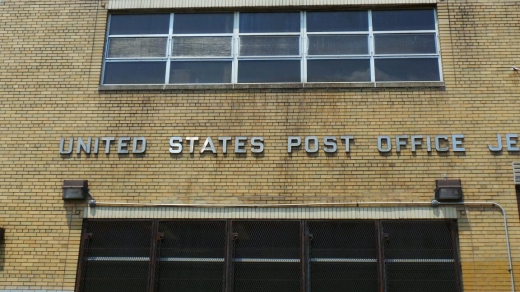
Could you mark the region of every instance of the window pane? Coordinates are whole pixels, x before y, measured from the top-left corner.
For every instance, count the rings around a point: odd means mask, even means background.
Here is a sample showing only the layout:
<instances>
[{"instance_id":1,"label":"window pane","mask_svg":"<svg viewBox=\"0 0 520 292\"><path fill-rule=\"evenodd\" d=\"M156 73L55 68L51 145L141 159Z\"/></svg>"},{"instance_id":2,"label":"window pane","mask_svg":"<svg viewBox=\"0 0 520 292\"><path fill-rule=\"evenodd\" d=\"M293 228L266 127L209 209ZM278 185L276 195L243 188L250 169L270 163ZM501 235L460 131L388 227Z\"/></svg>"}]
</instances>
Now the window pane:
<instances>
[{"instance_id":1,"label":"window pane","mask_svg":"<svg viewBox=\"0 0 520 292\"><path fill-rule=\"evenodd\" d=\"M108 55L109 58L136 57L166 57L166 48L167 38L111 38L109 42Z\"/></svg>"},{"instance_id":2,"label":"window pane","mask_svg":"<svg viewBox=\"0 0 520 292\"><path fill-rule=\"evenodd\" d=\"M285 82L301 82L300 71L300 60L240 60L238 63L238 83L262 83Z\"/></svg>"},{"instance_id":3,"label":"window pane","mask_svg":"<svg viewBox=\"0 0 520 292\"><path fill-rule=\"evenodd\" d=\"M300 32L300 12L283 12L281 13L240 13L240 33L250 33L273 32Z\"/></svg>"},{"instance_id":4,"label":"window pane","mask_svg":"<svg viewBox=\"0 0 520 292\"><path fill-rule=\"evenodd\" d=\"M364 54L368 54L368 35L309 35L309 55L343 55Z\"/></svg>"},{"instance_id":5,"label":"window pane","mask_svg":"<svg viewBox=\"0 0 520 292\"><path fill-rule=\"evenodd\" d=\"M165 76L166 62L106 62L105 65L104 80L103 84L164 84Z\"/></svg>"},{"instance_id":6,"label":"window pane","mask_svg":"<svg viewBox=\"0 0 520 292\"><path fill-rule=\"evenodd\" d=\"M375 54L404 54L409 53L411 54L430 53L436 54L435 34L387 34L379 35L375 34Z\"/></svg>"},{"instance_id":7,"label":"window pane","mask_svg":"<svg viewBox=\"0 0 520 292\"><path fill-rule=\"evenodd\" d=\"M124 15L112 14L110 18L110 35L139 34L168 34L169 28L169 24L170 14L158 14L136 15Z\"/></svg>"},{"instance_id":8,"label":"window pane","mask_svg":"<svg viewBox=\"0 0 520 292\"><path fill-rule=\"evenodd\" d=\"M189 14L175 13L174 18L173 33L178 34L191 34L214 33L233 33L233 13L205 13Z\"/></svg>"},{"instance_id":9,"label":"window pane","mask_svg":"<svg viewBox=\"0 0 520 292\"><path fill-rule=\"evenodd\" d=\"M357 59L345 60L341 59L323 60L309 60L307 62L307 81L310 82L371 82L370 69L370 61L365 59Z\"/></svg>"},{"instance_id":10,"label":"window pane","mask_svg":"<svg viewBox=\"0 0 520 292\"><path fill-rule=\"evenodd\" d=\"M372 11L372 23L374 31L385 31L408 30L435 30L435 21L434 10L430 9L431 10L400 10L378 11Z\"/></svg>"},{"instance_id":11,"label":"window pane","mask_svg":"<svg viewBox=\"0 0 520 292\"><path fill-rule=\"evenodd\" d=\"M405 59L398 58L394 59L375 59L375 75L376 81L440 81L440 76L438 60L437 58L411 58Z\"/></svg>"},{"instance_id":12,"label":"window pane","mask_svg":"<svg viewBox=\"0 0 520 292\"><path fill-rule=\"evenodd\" d=\"M230 83L231 79L232 61L172 61L170 65L170 83L173 84L200 83Z\"/></svg>"},{"instance_id":13,"label":"window pane","mask_svg":"<svg viewBox=\"0 0 520 292\"><path fill-rule=\"evenodd\" d=\"M219 56L230 57L231 53L232 37L174 37L172 47L172 55L178 57L202 57Z\"/></svg>"},{"instance_id":14,"label":"window pane","mask_svg":"<svg viewBox=\"0 0 520 292\"><path fill-rule=\"evenodd\" d=\"M292 55L299 55L299 36L246 36L240 38L240 56L269 56Z\"/></svg>"},{"instance_id":15,"label":"window pane","mask_svg":"<svg viewBox=\"0 0 520 292\"><path fill-rule=\"evenodd\" d=\"M368 31L368 11L342 11L340 12L307 12L307 32L327 32L350 31Z\"/></svg>"}]
</instances>

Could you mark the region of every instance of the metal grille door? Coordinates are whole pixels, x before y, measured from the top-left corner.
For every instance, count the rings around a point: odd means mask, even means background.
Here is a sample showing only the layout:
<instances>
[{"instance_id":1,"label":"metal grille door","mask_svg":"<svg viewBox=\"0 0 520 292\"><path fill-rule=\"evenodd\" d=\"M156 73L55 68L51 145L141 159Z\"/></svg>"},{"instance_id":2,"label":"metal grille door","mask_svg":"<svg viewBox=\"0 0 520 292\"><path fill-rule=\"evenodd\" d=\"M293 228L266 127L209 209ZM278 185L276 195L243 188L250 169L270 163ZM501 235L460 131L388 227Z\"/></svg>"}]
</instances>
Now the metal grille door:
<instances>
[{"instance_id":1,"label":"metal grille door","mask_svg":"<svg viewBox=\"0 0 520 292\"><path fill-rule=\"evenodd\" d=\"M428 221L386 220L208 220L160 220L156 219L130 220L96 220L84 220L76 292L336 292L460 292L460 267L457 252L457 238L456 221L432 220Z\"/></svg>"},{"instance_id":2,"label":"metal grille door","mask_svg":"<svg viewBox=\"0 0 520 292\"><path fill-rule=\"evenodd\" d=\"M299 221L233 221L233 231L236 236L234 244L234 292L297 292L301 291L302 272L301 263L302 252L301 245L301 230Z\"/></svg>"},{"instance_id":3,"label":"metal grille door","mask_svg":"<svg viewBox=\"0 0 520 292\"><path fill-rule=\"evenodd\" d=\"M307 223L310 246L310 292L342 292L346 291L367 292L379 292L378 271L378 259L376 226L374 221L312 221Z\"/></svg>"},{"instance_id":4,"label":"metal grille door","mask_svg":"<svg viewBox=\"0 0 520 292\"><path fill-rule=\"evenodd\" d=\"M80 268L80 287L82 292L112 292L116 291L135 292L148 291L152 230L152 221L95 221L91 220L86 222L84 237L84 252L82 264Z\"/></svg>"},{"instance_id":5,"label":"metal grille door","mask_svg":"<svg viewBox=\"0 0 520 292\"><path fill-rule=\"evenodd\" d=\"M224 288L225 256L226 250L226 221L161 221L158 228L160 240L158 249L157 286L157 291L207 292L222 292Z\"/></svg>"},{"instance_id":6,"label":"metal grille door","mask_svg":"<svg viewBox=\"0 0 520 292\"><path fill-rule=\"evenodd\" d=\"M453 223L445 221L382 221L383 232L384 254L385 259L384 264L386 283L386 292L454 292L459 291L458 276L458 265L455 254L455 235Z\"/></svg>"}]
</instances>

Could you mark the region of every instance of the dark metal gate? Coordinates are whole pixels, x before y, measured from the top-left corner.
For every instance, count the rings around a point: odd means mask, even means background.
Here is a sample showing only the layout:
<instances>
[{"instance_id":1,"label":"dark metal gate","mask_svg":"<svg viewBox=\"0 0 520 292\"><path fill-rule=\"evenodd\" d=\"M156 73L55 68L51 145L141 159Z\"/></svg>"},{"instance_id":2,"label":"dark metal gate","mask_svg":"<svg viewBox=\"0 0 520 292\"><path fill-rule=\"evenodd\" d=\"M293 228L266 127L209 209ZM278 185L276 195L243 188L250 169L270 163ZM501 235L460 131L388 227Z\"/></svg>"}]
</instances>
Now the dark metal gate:
<instances>
[{"instance_id":1,"label":"dark metal gate","mask_svg":"<svg viewBox=\"0 0 520 292\"><path fill-rule=\"evenodd\" d=\"M364 220L134 220L84 220L76 292L171 292L342 292L346 291L367 292L460 292L460 270L457 252L457 234L456 221Z\"/></svg>"}]
</instances>

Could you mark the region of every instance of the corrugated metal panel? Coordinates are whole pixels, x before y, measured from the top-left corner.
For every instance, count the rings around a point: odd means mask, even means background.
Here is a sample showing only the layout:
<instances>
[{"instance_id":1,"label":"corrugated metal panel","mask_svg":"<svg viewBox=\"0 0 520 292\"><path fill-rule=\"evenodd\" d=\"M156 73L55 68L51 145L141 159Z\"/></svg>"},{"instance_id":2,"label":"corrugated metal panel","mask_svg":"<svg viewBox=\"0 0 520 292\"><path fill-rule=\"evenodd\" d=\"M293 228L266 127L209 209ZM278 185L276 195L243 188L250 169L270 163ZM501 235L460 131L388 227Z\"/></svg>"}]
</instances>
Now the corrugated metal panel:
<instances>
[{"instance_id":1,"label":"corrugated metal panel","mask_svg":"<svg viewBox=\"0 0 520 292\"><path fill-rule=\"evenodd\" d=\"M322 207L262 208L230 207L211 208L189 207L103 207L85 208L84 217L87 218L172 218L195 219L434 219L457 218L457 212L455 207L442 206L437 208L427 207Z\"/></svg>"},{"instance_id":2,"label":"corrugated metal panel","mask_svg":"<svg viewBox=\"0 0 520 292\"><path fill-rule=\"evenodd\" d=\"M405 4L435 4L438 0L260 0L174 0L109 0L108 5L108 9L114 10L121 9L142 9L165 8L208 8L231 7L265 7L288 6L312 6L335 5L360 5Z\"/></svg>"}]
</instances>

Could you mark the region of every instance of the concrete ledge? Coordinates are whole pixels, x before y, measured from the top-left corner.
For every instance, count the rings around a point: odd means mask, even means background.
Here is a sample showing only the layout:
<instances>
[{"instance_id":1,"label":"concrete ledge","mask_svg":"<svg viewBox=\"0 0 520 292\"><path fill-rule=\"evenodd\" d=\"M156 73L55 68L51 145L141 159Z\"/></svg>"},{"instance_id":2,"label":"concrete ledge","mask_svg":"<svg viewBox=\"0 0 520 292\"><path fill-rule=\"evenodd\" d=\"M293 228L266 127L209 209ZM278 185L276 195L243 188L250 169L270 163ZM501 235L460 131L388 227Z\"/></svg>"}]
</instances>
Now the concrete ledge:
<instances>
[{"instance_id":1,"label":"concrete ledge","mask_svg":"<svg viewBox=\"0 0 520 292\"><path fill-rule=\"evenodd\" d=\"M275 83L241 84L192 84L170 85L101 85L98 89L101 91L122 91L155 90L164 91L187 90L231 90L264 89L336 89L359 89L402 88L433 88L442 89L446 86L444 82L378 82L374 83L370 82L359 82L343 83L336 82L332 83Z\"/></svg>"}]
</instances>

